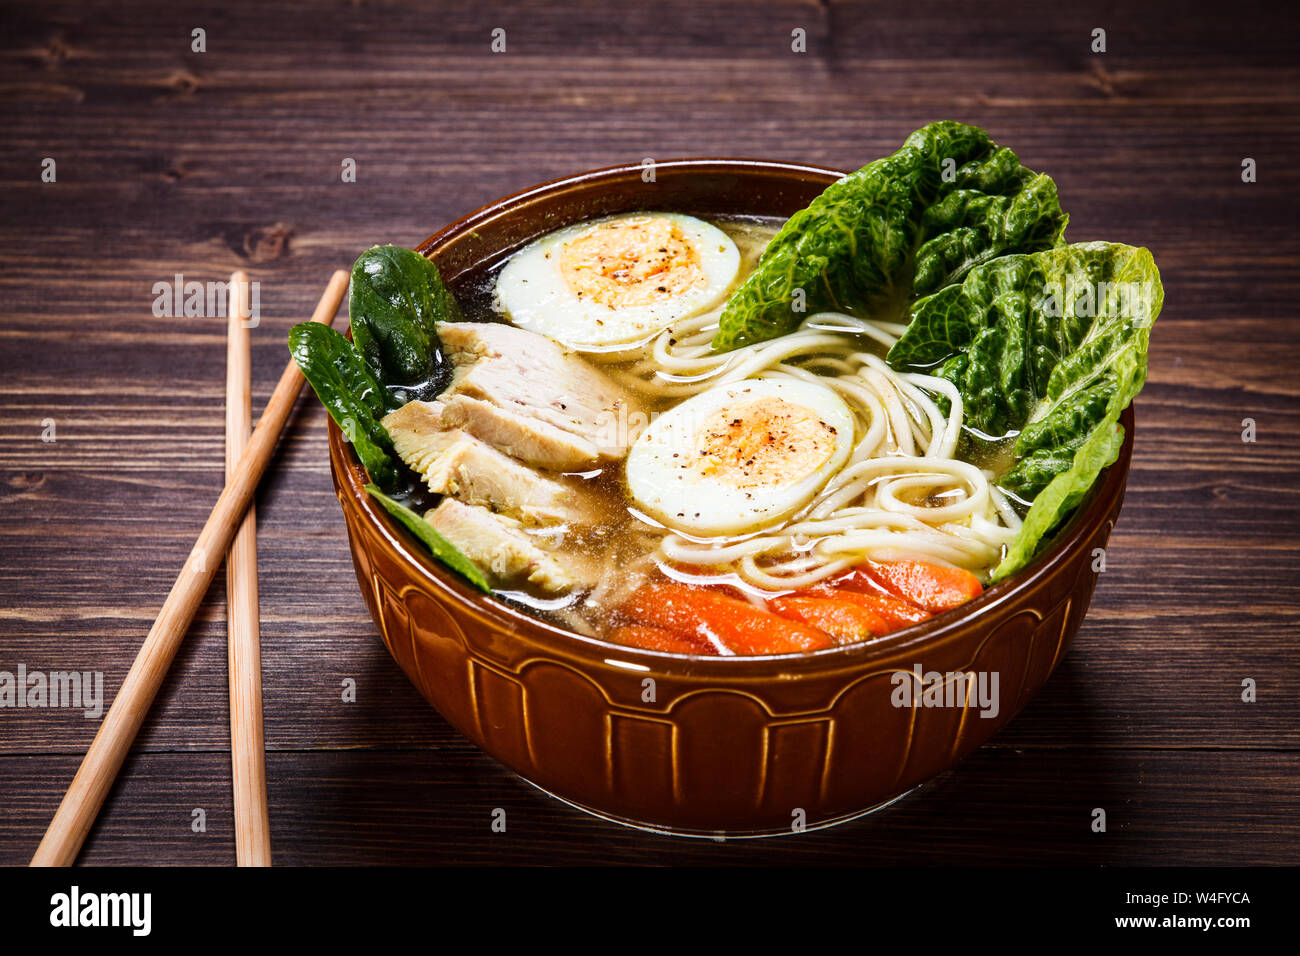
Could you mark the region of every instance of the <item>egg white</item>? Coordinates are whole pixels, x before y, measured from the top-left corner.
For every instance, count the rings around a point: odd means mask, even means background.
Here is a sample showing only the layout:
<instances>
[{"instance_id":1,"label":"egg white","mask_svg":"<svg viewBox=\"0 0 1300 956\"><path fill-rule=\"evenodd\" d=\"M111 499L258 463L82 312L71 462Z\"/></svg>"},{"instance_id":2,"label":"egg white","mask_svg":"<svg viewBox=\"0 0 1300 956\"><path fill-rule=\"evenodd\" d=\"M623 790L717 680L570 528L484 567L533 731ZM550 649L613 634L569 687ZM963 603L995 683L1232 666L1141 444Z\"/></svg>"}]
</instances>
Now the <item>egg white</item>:
<instances>
[{"instance_id":1,"label":"egg white","mask_svg":"<svg viewBox=\"0 0 1300 956\"><path fill-rule=\"evenodd\" d=\"M500 274L496 284L496 307L516 326L542 334L575 349L605 350L634 345L651 338L677 320L694 316L719 304L734 285L740 266L740 253L734 242L717 227L690 216L674 213L636 212L578 224L546 235L513 255ZM666 220L676 225L698 259L705 283L651 303L613 308L572 289L561 269L561 256L565 246L604 224L638 217Z\"/></svg>"},{"instance_id":2,"label":"egg white","mask_svg":"<svg viewBox=\"0 0 1300 956\"><path fill-rule=\"evenodd\" d=\"M848 459L854 440L854 418L842 398L828 387L816 383L790 379L752 379L714 387L683 402L656 419L636 440L626 460L626 479L630 496L643 513L676 531L699 537L740 534L769 528L807 504ZM833 447L825 460L813 467L801 467L795 452L784 460L777 453L778 473L759 486L737 487L746 483L733 474L708 474L700 453L702 433L714 423L766 399L774 399L805 412L834 430Z\"/></svg>"}]
</instances>

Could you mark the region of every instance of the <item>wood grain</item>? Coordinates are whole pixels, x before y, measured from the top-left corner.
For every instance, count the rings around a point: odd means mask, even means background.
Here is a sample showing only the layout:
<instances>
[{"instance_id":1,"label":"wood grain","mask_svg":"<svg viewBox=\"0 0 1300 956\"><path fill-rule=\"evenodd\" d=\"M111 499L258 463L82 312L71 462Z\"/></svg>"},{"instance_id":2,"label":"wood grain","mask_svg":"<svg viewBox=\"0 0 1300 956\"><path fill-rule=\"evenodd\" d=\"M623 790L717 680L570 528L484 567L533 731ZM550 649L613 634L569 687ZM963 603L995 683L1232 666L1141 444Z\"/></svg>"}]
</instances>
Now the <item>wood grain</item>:
<instances>
[{"instance_id":1,"label":"wood grain","mask_svg":"<svg viewBox=\"0 0 1300 956\"><path fill-rule=\"evenodd\" d=\"M1130 488L1092 609L1061 672L1003 734L957 769L877 818L795 840L721 846L656 839L587 819L535 792L465 743L414 691L380 646L358 591L327 466L324 412L310 395L300 400L257 497L265 716L273 848L280 863L473 862L1300 862L1291 808L1300 797L1297 609L1300 605L1300 346L1297 208L1300 180L1300 72L1295 15L1276 4L1074 3L1049 13L1041 4L860 3L452 4L206 4L154 7L99 1L6 6L0 65L4 214L0 236L0 668L102 670L107 707L223 482L224 318L155 317L153 284L248 271L261 282L261 322L252 330L253 404L262 407L286 358L286 330L312 310L322 276L375 242L415 243L473 207L545 179L646 157L753 156L852 168L894 149L911 129L942 116L977 123L1057 180L1074 239L1107 238L1150 246L1162 270L1167 305L1152 334L1150 379L1140 398ZM209 591L84 854L86 862L227 864L233 859L224 587ZM28 860L98 722L70 709L1 710L0 864ZM1101 839L1086 828L1095 805L1123 820ZM512 822L500 841L481 822L499 805ZM206 835L189 830L193 807L209 809ZM489 52L490 30L507 29L507 53ZM1107 29L1107 54L1089 52L1094 27ZM792 29L807 31L808 53L790 52ZM1258 182L1241 182L1242 158L1257 160ZM193 28L207 29L207 53L190 51ZM40 181L42 158L56 159L57 183ZM1258 682L1257 702L1241 702L1243 678ZM357 182L341 182L343 159L357 160ZM343 679L357 681L356 703L341 700Z\"/></svg>"}]
</instances>

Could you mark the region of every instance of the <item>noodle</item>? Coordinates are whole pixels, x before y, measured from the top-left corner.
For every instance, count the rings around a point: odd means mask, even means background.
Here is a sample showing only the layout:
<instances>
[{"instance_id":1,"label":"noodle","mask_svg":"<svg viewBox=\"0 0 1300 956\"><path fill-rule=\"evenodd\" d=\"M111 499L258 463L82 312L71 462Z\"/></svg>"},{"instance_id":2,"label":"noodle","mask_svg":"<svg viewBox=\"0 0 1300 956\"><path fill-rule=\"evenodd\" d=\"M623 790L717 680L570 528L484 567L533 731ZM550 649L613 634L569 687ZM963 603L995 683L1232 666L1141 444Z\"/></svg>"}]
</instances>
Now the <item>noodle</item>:
<instances>
[{"instance_id":1,"label":"noodle","mask_svg":"<svg viewBox=\"0 0 1300 956\"><path fill-rule=\"evenodd\" d=\"M878 355L862 349L866 339L888 349L903 330L901 324L870 321L834 312L814 313L793 333L718 355L710 347L721 308L681 321L636 349L592 358L618 365L609 372L640 395L661 400L682 399L716 386L750 378L786 378L815 381L839 393L855 417L855 445L848 460L806 507L777 527L747 535L699 540L658 526L644 530L659 537L657 560L670 564L676 575L701 583L727 581L770 592L809 587L866 560L918 559L982 572L995 563L1021 524L1018 516L985 470L953 457L961 436L964 409L958 389L941 377L895 371Z\"/></svg>"}]
</instances>

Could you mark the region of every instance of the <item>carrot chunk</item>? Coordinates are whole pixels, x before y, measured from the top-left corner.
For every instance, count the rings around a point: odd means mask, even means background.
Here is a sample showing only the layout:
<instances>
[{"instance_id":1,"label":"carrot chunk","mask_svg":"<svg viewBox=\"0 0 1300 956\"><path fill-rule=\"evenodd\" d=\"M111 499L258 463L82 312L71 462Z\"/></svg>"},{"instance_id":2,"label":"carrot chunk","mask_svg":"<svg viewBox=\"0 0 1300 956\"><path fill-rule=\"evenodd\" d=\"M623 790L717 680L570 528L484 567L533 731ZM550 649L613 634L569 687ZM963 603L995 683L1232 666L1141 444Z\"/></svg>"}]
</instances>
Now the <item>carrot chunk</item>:
<instances>
[{"instance_id":1,"label":"carrot chunk","mask_svg":"<svg viewBox=\"0 0 1300 956\"><path fill-rule=\"evenodd\" d=\"M875 591L862 591L841 587L823 586L797 592L799 596L818 597L852 602L878 615L887 625L890 632L924 621L930 617L930 612L892 595Z\"/></svg>"},{"instance_id":2,"label":"carrot chunk","mask_svg":"<svg viewBox=\"0 0 1300 956\"><path fill-rule=\"evenodd\" d=\"M825 632L759 609L745 601L730 597L713 590L672 584L651 584L638 589L620 609L622 614L632 621L686 634L706 642L713 638L737 655L754 655L788 653L832 647L832 638Z\"/></svg>"},{"instance_id":3,"label":"carrot chunk","mask_svg":"<svg viewBox=\"0 0 1300 956\"><path fill-rule=\"evenodd\" d=\"M828 633L842 644L868 640L894 629L879 615L867 607L848 600L838 600L826 597L812 597L792 595L772 600L768 605L774 613L818 628Z\"/></svg>"},{"instance_id":4,"label":"carrot chunk","mask_svg":"<svg viewBox=\"0 0 1300 956\"><path fill-rule=\"evenodd\" d=\"M615 629L611 634L611 638L614 642L637 648L675 653L716 656L720 653L715 646L708 642L663 628L645 625L627 625Z\"/></svg>"},{"instance_id":5,"label":"carrot chunk","mask_svg":"<svg viewBox=\"0 0 1300 956\"><path fill-rule=\"evenodd\" d=\"M900 561L887 563L869 562L861 569L891 593L933 613L949 610L980 594L983 588L975 576L967 570L914 561Z\"/></svg>"},{"instance_id":6,"label":"carrot chunk","mask_svg":"<svg viewBox=\"0 0 1300 956\"><path fill-rule=\"evenodd\" d=\"M848 590L853 592L887 597L918 609L920 608L905 598L895 594L866 572L865 566L847 572L836 578L816 586L824 588L828 587L840 590Z\"/></svg>"}]
</instances>

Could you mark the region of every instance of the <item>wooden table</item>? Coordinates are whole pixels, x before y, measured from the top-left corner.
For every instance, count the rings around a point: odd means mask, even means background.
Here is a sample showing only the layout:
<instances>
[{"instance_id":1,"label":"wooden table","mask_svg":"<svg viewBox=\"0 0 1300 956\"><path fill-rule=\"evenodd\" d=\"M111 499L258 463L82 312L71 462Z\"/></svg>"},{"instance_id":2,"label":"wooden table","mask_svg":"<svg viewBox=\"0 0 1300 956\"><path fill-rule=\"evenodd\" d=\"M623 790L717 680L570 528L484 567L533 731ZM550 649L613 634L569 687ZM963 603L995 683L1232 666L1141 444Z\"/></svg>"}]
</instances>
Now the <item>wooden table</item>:
<instances>
[{"instance_id":1,"label":"wooden table","mask_svg":"<svg viewBox=\"0 0 1300 956\"><path fill-rule=\"evenodd\" d=\"M1075 3L1048 18L1037 3L703 3L667 0L629 11L620 3L434 5L7 3L0 67L3 199L0 347L0 669L101 671L108 704L222 485L224 320L154 316L155 282L222 280L239 267L261 282L261 324L253 331L254 405L260 409L286 360L285 331L308 314L329 273L377 241L411 245L464 212L524 186L581 170L651 157L754 156L852 168L894 149L911 129L943 116L979 124L1057 181L1074 240L1102 238L1150 246L1162 270L1168 301L1152 336L1150 381L1142 394L1129 493L1092 609L1068 658L1040 696L990 745L883 814L829 831L761 842L676 841L592 820L539 793L468 744L419 697L382 648L358 592L327 465L323 408L303 398L258 499L266 727L274 855L278 864L525 862L1299 863L1300 740L1297 641L1300 439L1297 202L1300 185L1300 89L1295 18L1273 3L1115 5ZM219 575L81 858L87 864L233 864L224 597ZM0 864L27 861L99 723L74 709L0 709ZM1091 832L1092 808L1108 810L1108 832ZM1106 30L1106 53L1091 53L1093 28ZM493 809L507 809L507 832L492 832ZM1256 160L1258 182L1242 182L1243 158ZM792 30L805 30L807 53L792 53ZM490 52L496 27L506 30L506 52ZM1241 701L1244 679L1256 681L1257 701ZM44 158L55 160L56 182L41 181ZM206 52L192 52L193 29L205 30Z\"/></svg>"}]
</instances>

